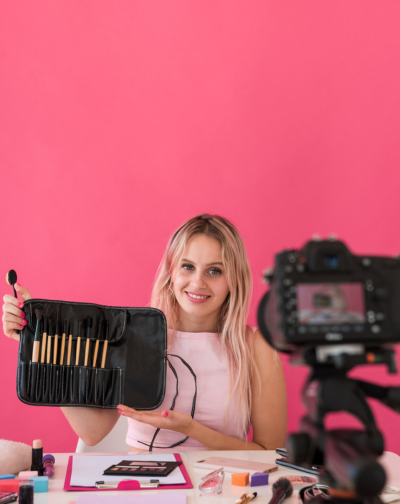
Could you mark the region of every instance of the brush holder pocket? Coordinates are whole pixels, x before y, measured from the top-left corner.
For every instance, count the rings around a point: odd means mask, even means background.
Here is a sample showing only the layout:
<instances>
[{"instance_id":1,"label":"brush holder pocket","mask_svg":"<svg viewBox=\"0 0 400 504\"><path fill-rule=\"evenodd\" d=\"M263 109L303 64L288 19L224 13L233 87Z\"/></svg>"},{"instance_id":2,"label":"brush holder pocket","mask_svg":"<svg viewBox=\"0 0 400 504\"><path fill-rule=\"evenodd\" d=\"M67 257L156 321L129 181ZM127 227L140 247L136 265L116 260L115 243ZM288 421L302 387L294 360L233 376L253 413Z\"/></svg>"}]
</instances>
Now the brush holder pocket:
<instances>
[{"instance_id":1,"label":"brush holder pocket","mask_svg":"<svg viewBox=\"0 0 400 504\"><path fill-rule=\"evenodd\" d=\"M114 408L119 404L124 404L135 409L144 410L156 409L163 402L165 391L167 356L167 327L164 314L160 310L149 308L108 307L94 304L32 299L23 303L27 325L22 329L18 354L17 387L18 398L26 404L42 406L80 406L102 408ZM38 362L32 362L36 327L40 333L35 344L40 346ZM48 328L44 337L44 328Z\"/></svg>"}]
</instances>

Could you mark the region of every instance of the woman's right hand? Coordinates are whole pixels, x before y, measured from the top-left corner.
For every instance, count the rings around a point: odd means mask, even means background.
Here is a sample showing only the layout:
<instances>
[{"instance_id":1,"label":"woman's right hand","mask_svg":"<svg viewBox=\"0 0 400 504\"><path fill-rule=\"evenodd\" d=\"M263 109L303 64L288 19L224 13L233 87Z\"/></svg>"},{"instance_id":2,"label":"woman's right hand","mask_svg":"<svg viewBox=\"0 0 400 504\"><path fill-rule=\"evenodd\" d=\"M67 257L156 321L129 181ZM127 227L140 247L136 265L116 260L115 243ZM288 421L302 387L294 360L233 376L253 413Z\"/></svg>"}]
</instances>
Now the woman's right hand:
<instances>
[{"instance_id":1,"label":"woman's right hand","mask_svg":"<svg viewBox=\"0 0 400 504\"><path fill-rule=\"evenodd\" d=\"M28 290L16 283L14 286L16 291L21 297L23 301L22 302L17 298L11 295L6 294L3 298L4 302L3 307L3 315L2 319L3 325L3 330L5 335L18 341L20 340L20 334L16 333L16 330L21 330L27 323L23 309L23 302L32 298L32 297Z\"/></svg>"}]
</instances>

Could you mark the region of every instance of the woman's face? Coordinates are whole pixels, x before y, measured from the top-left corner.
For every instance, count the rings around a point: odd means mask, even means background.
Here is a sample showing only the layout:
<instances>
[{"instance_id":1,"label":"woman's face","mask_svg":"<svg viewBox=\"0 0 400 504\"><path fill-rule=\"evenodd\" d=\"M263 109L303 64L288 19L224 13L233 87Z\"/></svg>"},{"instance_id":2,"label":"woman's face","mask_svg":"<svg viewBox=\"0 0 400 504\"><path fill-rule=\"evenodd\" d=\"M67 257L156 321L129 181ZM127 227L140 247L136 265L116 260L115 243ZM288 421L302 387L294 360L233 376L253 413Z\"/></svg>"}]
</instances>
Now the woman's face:
<instances>
[{"instance_id":1,"label":"woman's face","mask_svg":"<svg viewBox=\"0 0 400 504\"><path fill-rule=\"evenodd\" d=\"M220 310L229 292L225 269L222 262L222 251L220 242L203 234L193 236L184 254L172 275L173 290L179 305L179 318L184 318L199 322L203 318L207 318L207 326L217 325Z\"/></svg>"}]
</instances>

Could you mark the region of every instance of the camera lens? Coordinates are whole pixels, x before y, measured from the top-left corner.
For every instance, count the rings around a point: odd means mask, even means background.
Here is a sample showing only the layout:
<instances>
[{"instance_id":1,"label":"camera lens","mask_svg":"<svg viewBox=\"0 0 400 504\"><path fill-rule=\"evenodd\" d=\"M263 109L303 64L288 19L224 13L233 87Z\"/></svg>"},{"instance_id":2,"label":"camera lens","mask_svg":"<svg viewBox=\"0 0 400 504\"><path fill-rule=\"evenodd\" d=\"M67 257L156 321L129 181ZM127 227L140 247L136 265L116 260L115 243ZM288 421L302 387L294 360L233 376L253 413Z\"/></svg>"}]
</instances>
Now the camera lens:
<instances>
[{"instance_id":1,"label":"camera lens","mask_svg":"<svg viewBox=\"0 0 400 504\"><path fill-rule=\"evenodd\" d=\"M340 266L340 258L338 254L325 254L322 258L323 265L328 269L333 270L338 269Z\"/></svg>"}]
</instances>

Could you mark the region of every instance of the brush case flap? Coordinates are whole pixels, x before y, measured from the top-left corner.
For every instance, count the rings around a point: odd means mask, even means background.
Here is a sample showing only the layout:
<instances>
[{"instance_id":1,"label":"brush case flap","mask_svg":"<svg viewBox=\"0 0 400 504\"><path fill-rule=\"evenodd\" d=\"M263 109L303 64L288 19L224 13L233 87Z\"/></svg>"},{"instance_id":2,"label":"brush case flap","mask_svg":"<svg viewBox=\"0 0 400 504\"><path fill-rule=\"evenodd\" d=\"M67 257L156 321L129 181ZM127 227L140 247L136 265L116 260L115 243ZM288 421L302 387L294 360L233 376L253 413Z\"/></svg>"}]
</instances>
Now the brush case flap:
<instances>
[{"instance_id":1,"label":"brush case flap","mask_svg":"<svg viewBox=\"0 0 400 504\"><path fill-rule=\"evenodd\" d=\"M83 406L101 408L114 408L120 403L139 410L152 410L160 406L164 398L166 381L167 327L165 316L161 311L153 308L137 308L103 306L89 303L68 302L37 299L32 299L24 302L24 311L27 324L21 331L18 358L17 381L17 395L20 400L29 405L52 406ZM39 362L32 362L37 308L42 314L42 330L40 336L40 347L42 346L43 316L47 317L52 326L50 363L41 362L41 347L39 353ZM66 334L64 351L62 356L62 338L65 320L72 323L72 331L70 365L67 365L69 334ZM92 319L90 334L88 366L84 366L85 352L87 343L85 323L89 315ZM104 368L100 368L107 326L108 324L108 345ZM79 361L76 366L76 355L78 343L78 329L82 321ZM56 363L54 363L55 330L59 328ZM96 367L93 367L96 342L99 339Z\"/></svg>"}]
</instances>

